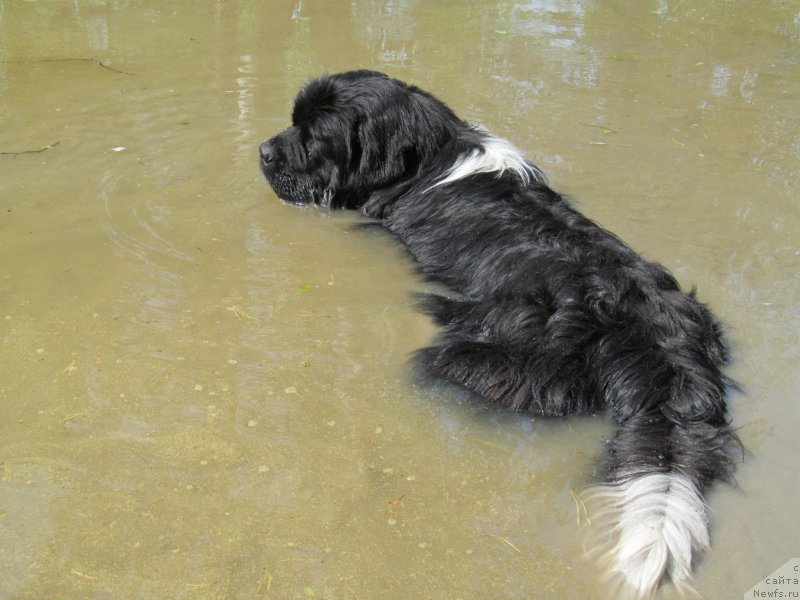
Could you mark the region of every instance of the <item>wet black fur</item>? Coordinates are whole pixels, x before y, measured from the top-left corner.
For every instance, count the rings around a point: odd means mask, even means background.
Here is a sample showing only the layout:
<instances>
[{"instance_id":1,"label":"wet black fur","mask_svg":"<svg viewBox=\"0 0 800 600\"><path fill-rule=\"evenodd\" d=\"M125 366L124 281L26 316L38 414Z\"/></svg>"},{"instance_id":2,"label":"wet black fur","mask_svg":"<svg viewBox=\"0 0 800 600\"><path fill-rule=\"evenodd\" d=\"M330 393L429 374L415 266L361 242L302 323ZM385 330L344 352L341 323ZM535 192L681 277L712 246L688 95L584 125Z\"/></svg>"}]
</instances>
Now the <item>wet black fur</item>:
<instances>
[{"instance_id":1,"label":"wet black fur","mask_svg":"<svg viewBox=\"0 0 800 600\"><path fill-rule=\"evenodd\" d=\"M481 148L487 134L458 119L448 107L424 91L374 72L359 71L313 79L297 96L290 128L261 145L261 167L275 192L285 201L360 210L397 236L416 259L423 274L451 290L449 295L428 295L420 305L445 328L437 345L420 352L430 372L508 408L552 416L598 412L610 407L619 426L602 459L599 480L614 484L648 473L682 472L702 491L715 478L729 478L733 465L729 448L736 442L726 419L726 379L720 369L728 359L717 321L692 292L682 292L673 276L658 264L644 259L610 233L574 210L564 198L537 179L527 183L514 171L477 174L432 188L463 154Z\"/></svg>"}]
</instances>

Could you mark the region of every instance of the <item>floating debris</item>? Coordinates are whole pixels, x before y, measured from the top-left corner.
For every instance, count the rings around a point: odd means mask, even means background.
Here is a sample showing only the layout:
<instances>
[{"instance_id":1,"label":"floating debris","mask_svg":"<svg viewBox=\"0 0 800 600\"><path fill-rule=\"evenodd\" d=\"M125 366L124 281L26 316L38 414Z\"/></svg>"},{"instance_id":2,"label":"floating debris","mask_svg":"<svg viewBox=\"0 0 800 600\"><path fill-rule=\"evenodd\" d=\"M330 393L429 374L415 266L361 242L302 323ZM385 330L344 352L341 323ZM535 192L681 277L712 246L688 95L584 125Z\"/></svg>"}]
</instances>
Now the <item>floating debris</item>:
<instances>
[{"instance_id":1,"label":"floating debris","mask_svg":"<svg viewBox=\"0 0 800 600\"><path fill-rule=\"evenodd\" d=\"M25 154L34 154L43 152L56 146L61 143L58 141L51 144L34 150L12 151L0 151L0 155L10 155L14 157L18 155Z\"/></svg>"},{"instance_id":2,"label":"floating debris","mask_svg":"<svg viewBox=\"0 0 800 600\"><path fill-rule=\"evenodd\" d=\"M488 534L493 538L503 543L508 546L514 550L518 553L522 553L511 541L504 537L496 534Z\"/></svg>"}]
</instances>

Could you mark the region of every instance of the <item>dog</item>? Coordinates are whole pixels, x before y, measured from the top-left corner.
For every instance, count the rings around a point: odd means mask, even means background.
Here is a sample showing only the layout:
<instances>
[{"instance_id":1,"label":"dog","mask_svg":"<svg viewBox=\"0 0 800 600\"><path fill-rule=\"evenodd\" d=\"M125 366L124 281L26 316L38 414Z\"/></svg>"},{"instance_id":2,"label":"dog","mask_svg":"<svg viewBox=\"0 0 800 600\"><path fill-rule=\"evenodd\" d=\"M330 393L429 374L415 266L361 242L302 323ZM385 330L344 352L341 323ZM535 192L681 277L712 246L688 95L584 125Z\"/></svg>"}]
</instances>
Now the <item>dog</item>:
<instances>
[{"instance_id":1,"label":"dog","mask_svg":"<svg viewBox=\"0 0 800 600\"><path fill-rule=\"evenodd\" d=\"M638 255L621 240L572 208L569 201L550 188L544 174L509 142L459 119L446 104L419 88L374 71L358 70L311 79L295 98L291 126L260 145L260 167L277 196L286 202L332 209L357 209L395 235L415 258L423 275L449 292L424 296L419 304L443 328L439 340L418 355L428 373L507 408L552 417L610 410L618 427L596 467L596 485L589 491L606 517L608 571L638 595L648 596L667 578L681 588L689 585L693 558L710 546L704 493L715 480L731 480L738 441L727 416L726 395L732 384L721 370L729 359L719 323L692 291L684 293L667 269Z\"/></svg>"}]
</instances>

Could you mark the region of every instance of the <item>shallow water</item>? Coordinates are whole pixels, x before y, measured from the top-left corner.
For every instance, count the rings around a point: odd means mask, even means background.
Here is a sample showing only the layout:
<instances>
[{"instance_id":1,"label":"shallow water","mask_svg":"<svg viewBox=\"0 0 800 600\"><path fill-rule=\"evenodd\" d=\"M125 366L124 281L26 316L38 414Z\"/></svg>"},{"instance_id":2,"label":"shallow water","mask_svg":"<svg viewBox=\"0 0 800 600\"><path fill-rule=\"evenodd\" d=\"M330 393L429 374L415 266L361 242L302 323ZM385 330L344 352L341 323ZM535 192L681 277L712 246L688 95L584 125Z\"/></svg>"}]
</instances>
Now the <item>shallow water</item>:
<instances>
[{"instance_id":1,"label":"shallow water","mask_svg":"<svg viewBox=\"0 0 800 600\"><path fill-rule=\"evenodd\" d=\"M435 92L465 118L513 140L584 211L651 258L664 263L726 322L736 361L728 372L744 387L730 402L749 454L738 472L739 489L718 485L710 495L713 549L700 560L695 587L706 598L736 598L799 552L798 500L800 285L800 3L728 1L643 3L542 0L525 3L393 2L47 2L0 3L0 438L0 598L602 598L594 564L585 558L571 490L581 491L610 428L602 418L547 421L488 409L453 392L419 387L407 371L406 357L429 340L435 329L411 304L412 293L424 288L406 254L387 236L351 227L358 217L289 207L278 202L257 171L256 145L286 125L294 92L309 76L357 67L376 68Z\"/></svg>"}]
</instances>

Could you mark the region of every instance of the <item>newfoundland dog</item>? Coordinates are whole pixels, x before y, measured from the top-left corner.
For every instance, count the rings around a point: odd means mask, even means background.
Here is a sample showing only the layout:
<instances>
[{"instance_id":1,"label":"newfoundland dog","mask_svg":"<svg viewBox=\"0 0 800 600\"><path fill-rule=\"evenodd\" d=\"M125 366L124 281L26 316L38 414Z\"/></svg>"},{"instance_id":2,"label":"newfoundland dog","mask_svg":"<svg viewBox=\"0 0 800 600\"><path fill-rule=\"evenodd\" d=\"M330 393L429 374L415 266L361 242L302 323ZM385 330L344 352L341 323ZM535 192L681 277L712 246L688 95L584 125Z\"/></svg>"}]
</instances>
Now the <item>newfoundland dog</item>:
<instances>
[{"instance_id":1,"label":"newfoundland dog","mask_svg":"<svg viewBox=\"0 0 800 600\"><path fill-rule=\"evenodd\" d=\"M508 408L546 416L595 413L610 407L619 429L605 447L591 493L610 522L607 526L609 571L646 596L667 576L678 586L687 586L693 557L710 545L703 493L715 479L729 479L733 468L732 449L738 444L726 418L726 378L720 370L728 358L718 322L694 294L681 291L674 277L660 265L642 258L619 239L573 209L568 201L550 188L542 171L522 156L512 144L458 118L449 107L425 91L376 72L360 70L310 80L295 99L291 127L260 145L260 167L279 198L293 204L359 210L397 236L413 255L426 278L444 285L449 292L424 296L420 305L444 327L440 340L419 354L428 373Z\"/></svg>"}]
</instances>

